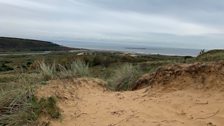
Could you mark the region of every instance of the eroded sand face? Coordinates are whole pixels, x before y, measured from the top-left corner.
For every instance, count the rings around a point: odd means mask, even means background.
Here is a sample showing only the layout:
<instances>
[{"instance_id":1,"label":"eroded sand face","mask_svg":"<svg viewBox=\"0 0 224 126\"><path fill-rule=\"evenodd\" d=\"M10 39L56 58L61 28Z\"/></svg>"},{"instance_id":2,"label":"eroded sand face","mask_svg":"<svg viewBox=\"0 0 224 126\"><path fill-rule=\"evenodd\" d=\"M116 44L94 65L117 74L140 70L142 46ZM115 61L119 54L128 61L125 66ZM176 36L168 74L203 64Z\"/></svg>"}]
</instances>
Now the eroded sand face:
<instances>
[{"instance_id":1,"label":"eroded sand face","mask_svg":"<svg viewBox=\"0 0 224 126\"><path fill-rule=\"evenodd\" d=\"M173 88L165 89L158 86L151 89L147 88L135 91L125 92L112 92L108 91L98 84L104 83L102 81L94 79L75 79L71 81L51 81L50 84L44 86L39 89L37 93L38 96L54 96L58 97L58 106L60 107L62 114L62 120L50 120L50 125L53 126L223 126L224 122L224 93L213 90L196 90L188 88L180 90Z\"/></svg>"}]
</instances>

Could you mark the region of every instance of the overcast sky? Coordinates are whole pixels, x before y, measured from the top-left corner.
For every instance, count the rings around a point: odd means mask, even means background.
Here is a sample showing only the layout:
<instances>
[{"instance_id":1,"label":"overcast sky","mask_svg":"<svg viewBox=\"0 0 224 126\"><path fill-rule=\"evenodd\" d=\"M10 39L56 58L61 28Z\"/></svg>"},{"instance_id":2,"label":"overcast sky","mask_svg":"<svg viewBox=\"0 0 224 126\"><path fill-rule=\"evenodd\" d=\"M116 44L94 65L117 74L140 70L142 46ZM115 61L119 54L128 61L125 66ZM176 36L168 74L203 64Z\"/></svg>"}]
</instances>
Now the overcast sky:
<instances>
[{"instance_id":1,"label":"overcast sky","mask_svg":"<svg viewBox=\"0 0 224 126\"><path fill-rule=\"evenodd\" d=\"M67 42L79 41L84 42L125 43L131 43L136 44L140 43L154 46L188 48L210 48L224 48L224 0L0 0L0 36L4 36L28 38L55 41L61 44L68 44Z\"/></svg>"}]
</instances>

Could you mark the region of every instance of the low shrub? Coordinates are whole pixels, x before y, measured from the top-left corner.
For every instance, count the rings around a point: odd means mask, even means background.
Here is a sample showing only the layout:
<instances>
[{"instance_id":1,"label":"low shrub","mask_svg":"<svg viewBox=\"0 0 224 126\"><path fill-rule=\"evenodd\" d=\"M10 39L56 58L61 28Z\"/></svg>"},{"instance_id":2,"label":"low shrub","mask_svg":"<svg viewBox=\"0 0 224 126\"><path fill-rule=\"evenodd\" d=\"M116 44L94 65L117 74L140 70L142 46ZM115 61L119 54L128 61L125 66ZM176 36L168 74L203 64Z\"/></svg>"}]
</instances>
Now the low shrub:
<instances>
[{"instance_id":1,"label":"low shrub","mask_svg":"<svg viewBox=\"0 0 224 126\"><path fill-rule=\"evenodd\" d=\"M0 72L9 71L14 70L12 67L8 66L5 64L1 64L0 67Z\"/></svg>"}]
</instances>

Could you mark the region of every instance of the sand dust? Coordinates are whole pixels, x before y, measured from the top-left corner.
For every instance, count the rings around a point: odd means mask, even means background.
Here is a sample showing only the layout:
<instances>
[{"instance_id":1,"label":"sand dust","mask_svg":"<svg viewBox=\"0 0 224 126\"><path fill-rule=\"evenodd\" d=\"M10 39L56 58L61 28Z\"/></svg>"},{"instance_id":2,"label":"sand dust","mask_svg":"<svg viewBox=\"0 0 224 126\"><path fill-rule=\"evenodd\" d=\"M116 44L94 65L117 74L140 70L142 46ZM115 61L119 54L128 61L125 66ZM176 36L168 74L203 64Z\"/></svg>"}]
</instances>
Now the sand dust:
<instances>
[{"instance_id":1,"label":"sand dust","mask_svg":"<svg viewBox=\"0 0 224 126\"><path fill-rule=\"evenodd\" d=\"M52 81L47 85L41 87L37 92L37 96L41 97L56 96L58 99L58 106L61 108L62 118L58 120L50 120L50 126L224 126L224 93L216 90L202 90L190 88L175 89L175 87L171 86L165 89L158 86L151 89L147 88L134 91L122 92L114 92L108 91L99 85L105 82L95 79L82 79L78 79L63 81Z\"/></svg>"}]
</instances>

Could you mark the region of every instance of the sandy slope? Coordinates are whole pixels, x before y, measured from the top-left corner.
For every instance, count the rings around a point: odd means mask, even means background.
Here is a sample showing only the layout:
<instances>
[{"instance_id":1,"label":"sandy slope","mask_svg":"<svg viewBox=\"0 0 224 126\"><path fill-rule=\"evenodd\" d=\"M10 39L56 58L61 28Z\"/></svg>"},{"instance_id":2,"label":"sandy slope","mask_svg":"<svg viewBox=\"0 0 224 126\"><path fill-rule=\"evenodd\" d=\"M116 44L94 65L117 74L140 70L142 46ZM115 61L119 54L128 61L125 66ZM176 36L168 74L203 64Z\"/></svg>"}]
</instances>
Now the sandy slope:
<instances>
[{"instance_id":1,"label":"sandy slope","mask_svg":"<svg viewBox=\"0 0 224 126\"><path fill-rule=\"evenodd\" d=\"M104 83L99 80L87 79L78 79L71 81L53 81L49 84L40 88L40 89L37 93L38 96L44 96L48 97L53 95L59 97L59 102L58 104L62 112L62 120L51 120L50 126L224 126L224 93L213 90L195 90L190 88L179 90L181 89L169 88L165 89L158 86L151 89L147 88L135 91L127 92L113 92L107 91L98 84Z\"/></svg>"}]
</instances>

